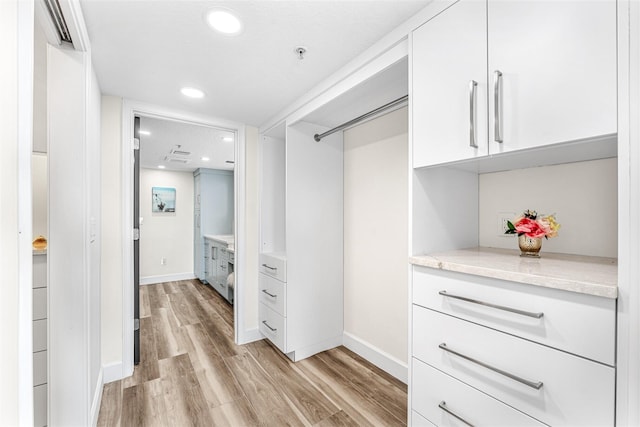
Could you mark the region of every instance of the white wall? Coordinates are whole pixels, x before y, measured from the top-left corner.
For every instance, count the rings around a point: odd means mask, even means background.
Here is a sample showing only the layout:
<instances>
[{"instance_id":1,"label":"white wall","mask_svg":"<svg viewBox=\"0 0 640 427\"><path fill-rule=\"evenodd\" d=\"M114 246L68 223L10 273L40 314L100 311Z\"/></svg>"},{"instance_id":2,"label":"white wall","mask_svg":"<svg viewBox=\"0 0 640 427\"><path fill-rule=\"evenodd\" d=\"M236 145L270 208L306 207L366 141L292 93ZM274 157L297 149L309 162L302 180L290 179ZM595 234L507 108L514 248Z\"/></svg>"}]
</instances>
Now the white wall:
<instances>
[{"instance_id":1,"label":"white wall","mask_svg":"<svg viewBox=\"0 0 640 427\"><path fill-rule=\"evenodd\" d=\"M121 170L122 146L121 136L122 106L122 99L114 96L103 96L101 110L101 183L102 211L101 232L102 236L101 261L101 299L102 363L105 369L105 382L121 378L122 374L122 318L123 278L122 257L123 247L122 234L122 174Z\"/></svg>"},{"instance_id":2,"label":"white wall","mask_svg":"<svg viewBox=\"0 0 640 427\"><path fill-rule=\"evenodd\" d=\"M32 233L33 239L40 235L48 238L47 224L48 208L48 172L47 163L48 161L46 153L34 153L31 158L32 178L32 196L33 206Z\"/></svg>"},{"instance_id":3,"label":"white wall","mask_svg":"<svg viewBox=\"0 0 640 427\"><path fill-rule=\"evenodd\" d=\"M244 241L246 258L243 267L242 277L244 317L244 330L258 330L258 261L260 245L259 232L259 151L258 143L260 133L256 127L246 126L245 131L245 199L239 203L245 203L245 216L246 236Z\"/></svg>"},{"instance_id":4,"label":"white wall","mask_svg":"<svg viewBox=\"0 0 640 427\"><path fill-rule=\"evenodd\" d=\"M599 160L484 174L479 176L479 246L518 249L516 236L504 236L498 233L497 217L499 212L512 212L518 214L527 209L531 209L543 214L551 214L555 213L561 228L557 237L543 241L542 252L557 252L596 256L617 257L617 158Z\"/></svg>"},{"instance_id":5,"label":"white wall","mask_svg":"<svg viewBox=\"0 0 640 427\"><path fill-rule=\"evenodd\" d=\"M0 425L33 425L32 338L31 305L31 199L30 195L31 179L30 163L32 135L33 79L33 3L11 0L0 2L0 58L0 150L0 198L5 208L0 210L0 270L2 274L0 293L0 368Z\"/></svg>"},{"instance_id":6,"label":"white wall","mask_svg":"<svg viewBox=\"0 0 640 427\"><path fill-rule=\"evenodd\" d=\"M140 226L140 273L141 283L157 283L169 280L171 276L177 276L194 277L193 271L194 223L194 178L192 172L165 171L156 169L140 169L140 216L143 220ZM153 186L166 187L172 187L176 189L176 211L172 213L160 212L152 213L152 190ZM166 259L166 264L161 266L161 258Z\"/></svg>"},{"instance_id":7,"label":"white wall","mask_svg":"<svg viewBox=\"0 0 640 427\"><path fill-rule=\"evenodd\" d=\"M389 361L371 360L385 369L384 363L396 364L396 371L390 372L406 381L408 322L407 266L408 260L408 178L407 174L408 156L408 127L407 108L403 108L344 132L344 321L345 345L353 344L371 348L387 357Z\"/></svg>"}]
</instances>

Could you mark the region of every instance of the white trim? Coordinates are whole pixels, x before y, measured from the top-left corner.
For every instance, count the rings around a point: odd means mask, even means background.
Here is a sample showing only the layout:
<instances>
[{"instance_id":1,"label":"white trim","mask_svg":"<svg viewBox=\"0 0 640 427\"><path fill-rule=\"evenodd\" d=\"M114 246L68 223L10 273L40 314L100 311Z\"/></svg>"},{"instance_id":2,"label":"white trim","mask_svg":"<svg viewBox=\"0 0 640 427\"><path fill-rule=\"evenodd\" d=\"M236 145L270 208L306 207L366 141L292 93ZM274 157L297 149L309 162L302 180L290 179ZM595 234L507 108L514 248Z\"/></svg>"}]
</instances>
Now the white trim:
<instances>
[{"instance_id":1,"label":"white trim","mask_svg":"<svg viewBox=\"0 0 640 427\"><path fill-rule=\"evenodd\" d=\"M235 228L236 243L235 247L236 283L236 294L234 308L235 321L234 326L236 343L243 342L248 331L244 331L244 310L243 305L244 297L243 288L244 278L242 268L245 262L245 222L244 209L245 187L244 183L245 157L245 128L243 124L218 118L187 112L132 100L124 99L122 111L122 198L123 202L122 219L123 256L122 260L123 270L123 287L122 291L123 313L122 373L124 378L133 374L133 269L133 205L133 160L132 149L133 119L136 114L143 116L189 123L230 130L236 132L234 180Z\"/></svg>"},{"instance_id":2,"label":"white trim","mask_svg":"<svg viewBox=\"0 0 640 427\"><path fill-rule=\"evenodd\" d=\"M186 273L181 273L166 275L148 276L144 277L140 277L140 285L147 285L167 282L176 281L188 280L195 279L196 277L193 272L184 272Z\"/></svg>"},{"instance_id":3,"label":"white trim","mask_svg":"<svg viewBox=\"0 0 640 427\"><path fill-rule=\"evenodd\" d=\"M18 245L19 254L18 327L18 414L20 426L33 425L34 417L33 386L33 348L32 335L33 331L32 304L33 287L32 278L33 253L31 244L32 234L32 206L31 169L33 116L34 36L34 20L35 14L33 2L18 1L18 32L17 36L18 50L17 60L18 80L18 131L18 177Z\"/></svg>"},{"instance_id":4,"label":"white trim","mask_svg":"<svg viewBox=\"0 0 640 427\"><path fill-rule=\"evenodd\" d=\"M72 40L75 51L88 52L90 49L90 41L79 0L59 0L59 4Z\"/></svg>"},{"instance_id":5,"label":"white trim","mask_svg":"<svg viewBox=\"0 0 640 427\"><path fill-rule=\"evenodd\" d=\"M125 377L123 374L123 364L120 362L115 362L102 366L102 377L103 385L109 383L119 380Z\"/></svg>"},{"instance_id":6,"label":"white trim","mask_svg":"<svg viewBox=\"0 0 640 427\"><path fill-rule=\"evenodd\" d=\"M99 373L93 394L90 416L90 425L95 427L97 425L100 408L103 391L104 382L103 381L103 370L101 367Z\"/></svg>"},{"instance_id":7,"label":"white trim","mask_svg":"<svg viewBox=\"0 0 640 427\"><path fill-rule=\"evenodd\" d=\"M408 381L408 368L407 364L367 342L345 331L343 337L343 345L347 348L396 378L406 384Z\"/></svg>"}]
</instances>

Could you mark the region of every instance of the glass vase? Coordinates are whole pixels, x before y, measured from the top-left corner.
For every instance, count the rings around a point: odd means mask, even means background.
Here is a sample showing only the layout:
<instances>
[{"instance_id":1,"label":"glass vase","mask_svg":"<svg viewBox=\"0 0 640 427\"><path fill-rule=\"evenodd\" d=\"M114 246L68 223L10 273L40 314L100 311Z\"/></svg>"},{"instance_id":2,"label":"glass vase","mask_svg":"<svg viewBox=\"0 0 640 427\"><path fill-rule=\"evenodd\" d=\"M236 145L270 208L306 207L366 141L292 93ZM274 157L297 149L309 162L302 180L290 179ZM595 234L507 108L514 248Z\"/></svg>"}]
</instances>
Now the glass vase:
<instances>
[{"instance_id":1,"label":"glass vase","mask_svg":"<svg viewBox=\"0 0 640 427\"><path fill-rule=\"evenodd\" d=\"M539 252L540 252L542 244L542 238L532 238L525 235L518 236L518 242L521 252L520 257L532 257L539 258L540 256Z\"/></svg>"}]
</instances>

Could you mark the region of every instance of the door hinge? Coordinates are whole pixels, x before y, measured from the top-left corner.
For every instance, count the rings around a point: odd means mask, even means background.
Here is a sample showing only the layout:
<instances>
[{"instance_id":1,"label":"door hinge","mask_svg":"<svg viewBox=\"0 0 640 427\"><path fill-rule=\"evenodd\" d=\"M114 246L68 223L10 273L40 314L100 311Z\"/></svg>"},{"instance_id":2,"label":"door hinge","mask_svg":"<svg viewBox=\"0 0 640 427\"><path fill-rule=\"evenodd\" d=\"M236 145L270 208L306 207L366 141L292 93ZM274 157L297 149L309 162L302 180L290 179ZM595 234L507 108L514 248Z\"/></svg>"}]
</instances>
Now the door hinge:
<instances>
[{"instance_id":1,"label":"door hinge","mask_svg":"<svg viewBox=\"0 0 640 427\"><path fill-rule=\"evenodd\" d=\"M138 138L134 138L133 143L133 149L135 150L139 150L140 148L140 139Z\"/></svg>"},{"instance_id":2,"label":"door hinge","mask_svg":"<svg viewBox=\"0 0 640 427\"><path fill-rule=\"evenodd\" d=\"M140 239L140 232L139 228L134 228L133 231L133 240L136 241Z\"/></svg>"},{"instance_id":3,"label":"door hinge","mask_svg":"<svg viewBox=\"0 0 640 427\"><path fill-rule=\"evenodd\" d=\"M140 319L134 319L134 331L138 331L140 328Z\"/></svg>"}]
</instances>

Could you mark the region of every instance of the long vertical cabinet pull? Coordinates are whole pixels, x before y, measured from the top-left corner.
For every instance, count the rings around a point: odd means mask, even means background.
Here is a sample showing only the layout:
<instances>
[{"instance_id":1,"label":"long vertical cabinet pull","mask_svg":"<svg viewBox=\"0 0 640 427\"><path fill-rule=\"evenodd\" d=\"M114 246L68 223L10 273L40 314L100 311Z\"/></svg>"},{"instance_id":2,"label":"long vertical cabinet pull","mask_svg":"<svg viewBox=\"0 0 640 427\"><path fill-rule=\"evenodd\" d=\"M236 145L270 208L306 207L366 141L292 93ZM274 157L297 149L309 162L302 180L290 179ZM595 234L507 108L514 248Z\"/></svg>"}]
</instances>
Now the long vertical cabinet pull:
<instances>
[{"instance_id":1,"label":"long vertical cabinet pull","mask_svg":"<svg viewBox=\"0 0 640 427\"><path fill-rule=\"evenodd\" d=\"M502 72L496 69L494 72L494 140L499 143L503 143L503 134L502 111Z\"/></svg>"},{"instance_id":2,"label":"long vertical cabinet pull","mask_svg":"<svg viewBox=\"0 0 640 427\"><path fill-rule=\"evenodd\" d=\"M472 79L469 83L469 94L470 126L470 147L478 148L476 136L476 102L477 82Z\"/></svg>"}]
</instances>

